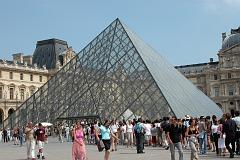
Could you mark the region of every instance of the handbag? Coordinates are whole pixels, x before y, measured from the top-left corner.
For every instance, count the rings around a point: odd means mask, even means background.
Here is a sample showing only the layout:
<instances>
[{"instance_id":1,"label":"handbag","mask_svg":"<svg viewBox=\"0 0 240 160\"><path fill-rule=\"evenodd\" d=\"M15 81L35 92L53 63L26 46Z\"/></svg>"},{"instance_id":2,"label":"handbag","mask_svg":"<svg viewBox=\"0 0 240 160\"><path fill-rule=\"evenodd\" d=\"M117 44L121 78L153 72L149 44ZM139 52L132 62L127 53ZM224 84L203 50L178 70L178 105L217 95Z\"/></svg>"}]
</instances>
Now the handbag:
<instances>
[{"instance_id":1,"label":"handbag","mask_svg":"<svg viewBox=\"0 0 240 160\"><path fill-rule=\"evenodd\" d=\"M103 141L101 140L100 139L97 143L98 151L101 152L103 151L105 147Z\"/></svg>"}]
</instances>

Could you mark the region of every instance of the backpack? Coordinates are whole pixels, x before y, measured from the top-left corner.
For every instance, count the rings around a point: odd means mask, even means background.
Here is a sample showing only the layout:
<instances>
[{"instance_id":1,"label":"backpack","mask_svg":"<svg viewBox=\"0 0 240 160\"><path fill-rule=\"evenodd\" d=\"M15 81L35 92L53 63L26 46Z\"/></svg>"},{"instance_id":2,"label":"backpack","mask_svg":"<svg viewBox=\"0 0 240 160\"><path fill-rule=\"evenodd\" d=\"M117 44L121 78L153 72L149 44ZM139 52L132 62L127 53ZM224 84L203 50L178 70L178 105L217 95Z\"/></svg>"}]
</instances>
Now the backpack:
<instances>
[{"instance_id":1,"label":"backpack","mask_svg":"<svg viewBox=\"0 0 240 160\"><path fill-rule=\"evenodd\" d=\"M135 127L135 132L139 134L139 133L143 133L142 132L143 127L139 124L141 123L137 123Z\"/></svg>"}]
</instances>

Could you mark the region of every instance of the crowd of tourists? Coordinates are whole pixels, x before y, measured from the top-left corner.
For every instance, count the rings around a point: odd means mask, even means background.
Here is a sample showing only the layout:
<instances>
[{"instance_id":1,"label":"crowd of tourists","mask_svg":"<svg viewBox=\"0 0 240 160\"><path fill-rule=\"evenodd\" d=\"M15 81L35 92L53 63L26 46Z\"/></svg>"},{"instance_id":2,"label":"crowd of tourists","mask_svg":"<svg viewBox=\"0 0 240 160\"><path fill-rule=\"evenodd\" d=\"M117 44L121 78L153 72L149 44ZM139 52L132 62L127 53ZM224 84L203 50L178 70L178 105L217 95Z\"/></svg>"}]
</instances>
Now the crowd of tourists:
<instances>
[{"instance_id":1,"label":"crowd of tourists","mask_svg":"<svg viewBox=\"0 0 240 160\"><path fill-rule=\"evenodd\" d=\"M237 111L233 114L225 114L221 117L216 117L215 115L209 116L192 117L187 115L182 119L178 119L175 117L165 117L161 119L153 121L141 119L142 118L125 121L105 120L102 124L96 122L88 124L89 123L79 122L75 124L77 125L70 127L64 135L69 134L73 141L72 156L74 160L78 159L82 160L86 159L87 152L85 147L85 143L90 144L97 144L100 152L105 148L104 160L108 160L111 151L117 151L119 145L123 145L127 148L136 146L137 154L144 154L144 148L149 146L154 147L162 147L170 151L171 159L175 160L175 149L177 149L179 154L179 159L183 160L183 150L188 148L191 152L189 159L194 160L199 160L199 154L209 154L206 152L216 152L216 157L228 156L232 158L236 155L240 155L240 120L239 111ZM64 132L64 127L60 130Z\"/></svg>"},{"instance_id":2,"label":"crowd of tourists","mask_svg":"<svg viewBox=\"0 0 240 160\"><path fill-rule=\"evenodd\" d=\"M52 132L57 134L61 143L66 142L72 142L72 160L83 160L87 159L87 152L85 144L90 144L97 145L98 150L101 151L105 150L104 156L104 160L108 160L111 152L117 151L119 145L123 145L127 148L131 148L136 147L136 154L144 154L144 147L161 147L167 150L170 150L171 159L175 160L175 149L178 149L179 159L183 160L184 155L183 150L187 149L191 151L189 159L194 160L199 159L199 154L208 154L208 152L216 152L216 158L222 156L228 156L232 158L236 155L240 155L240 120L239 111L237 111L233 114L225 114L221 117L216 117L215 115L209 116L192 117L187 115L182 119L178 119L175 117L166 117L153 121L141 119L142 118L125 121L105 120L102 124L96 121L92 123L82 122L79 121L71 125L60 123L52 128ZM44 145L47 140L46 136L48 131L46 127L45 129L40 122L36 127L30 121L26 127L19 127L12 130L8 129L4 129L0 131L0 142L7 143L12 140L14 144L21 146L25 141L27 148L27 156L29 160L40 159L45 159L44 150ZM35 158L35 146L37 144L37 155Z\"/></svg>"},{"instance_id":3,"label":"crowd of tourists","mask_svg":"<svg viewBox=\"0 0 240 160\"><path fill-rule=\"evenodd\" d=\"M191 151L190 160L199 160L199 154L207 154L207 152L216 152L216 157L225 156L228 154L230 158L234 158L234 155L240 155L240 120L239 111L237 111L233 114L225 114L221 117L216 117L215 115L209 116L191 117L188 115L183 119L178 119L175 117L164 117L163 120L156 120L152 122L148 120L144 120L140 118L138 120L120 121L112 121L106 120L103 125L91 125L90 129L93 128L91 132L93 136L94 128L96 132L96 140L98 143L102 136L102 140L105 147L105 154L104 159L107 160L109 157L110 151L117 151L117 145L126 145L126 147L132 147L136 144L137 153L140 154L144 153L144 147L147 146L157 147L155 146L163 147L167 150L170 149L171 159L175 160L175 149L177 149L179 154L179 159L183 160L183 149L190 149ZM89 134L87 134L86 138L89 138ZM108 136L104 135L107 133Z\"/></svg>"}]
</instances>

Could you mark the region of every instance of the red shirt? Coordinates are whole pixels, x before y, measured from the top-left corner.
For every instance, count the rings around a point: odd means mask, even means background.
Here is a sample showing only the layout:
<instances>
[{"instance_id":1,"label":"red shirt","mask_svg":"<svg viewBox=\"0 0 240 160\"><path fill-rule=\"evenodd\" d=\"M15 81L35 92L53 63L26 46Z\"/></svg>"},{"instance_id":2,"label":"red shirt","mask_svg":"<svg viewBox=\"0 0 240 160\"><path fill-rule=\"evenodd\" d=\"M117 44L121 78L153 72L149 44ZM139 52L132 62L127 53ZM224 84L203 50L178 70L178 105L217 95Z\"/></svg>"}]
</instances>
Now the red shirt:
<instances>
[{"instance_id":1,"label":"red shirt","mask_svg":"<svg viewBox=\"0 0 240 160\"><path fill-rule=\"evenodd\" d=\"M36 132L37 140L40 141L44 141L45 135L45 129L41 128L43 129L37 129Z\"/></svg>"}]
</instances>

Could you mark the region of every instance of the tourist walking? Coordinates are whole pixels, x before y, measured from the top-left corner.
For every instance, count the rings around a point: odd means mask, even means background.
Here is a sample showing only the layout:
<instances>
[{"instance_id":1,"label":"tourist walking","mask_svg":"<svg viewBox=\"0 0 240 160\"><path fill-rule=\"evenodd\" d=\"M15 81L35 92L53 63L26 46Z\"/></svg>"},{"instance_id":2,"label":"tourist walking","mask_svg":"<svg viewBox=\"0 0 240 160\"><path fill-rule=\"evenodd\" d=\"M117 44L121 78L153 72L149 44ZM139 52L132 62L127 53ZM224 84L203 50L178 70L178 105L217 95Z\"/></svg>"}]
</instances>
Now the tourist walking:
<instances>
[{"instance_id":1,"label":"tourist walking","mask_svg":"<svg viewBox=\"0 0 240 160\"><path fill-rule=\"evenodd\" d=\"M63 125L60 123L58 126L59 142L63 143Z\"/></svg>"},{"instance_id":2,"label":"tourist walking","mask_svg":"<svg viewBox=\"0 0 240 160\"><path fill-rule=\"evenodd\" d=\"M17 127L13 129L13 135L14 145L18 145L18 135L19 137L18 132L18 128Z\"/></svg>"},{"instance_id":3,"label":"tourist walking","mask_svg":"<svg viewBox=\"0 0 240 160\"><path fill-rule=\"evenodd\" d=\"M126 132L127 134L126 129L126 122L122 122L120 128L120 138L121 136L120 143L122 145L127 144L127 141Z\"/></svg>"},{"instance_id":4,"label":"tourist walking","mask_svg":"<svg viewBox=\"0 0 240 160\"><path fill-rule=\"evenodd\" d=\"M3 137L4 143L7 143L8 141L7 131L4 127L3 132Z\"/></svg>"},{"instance_id":5,"label":"tourist walking","mask_svg":"<svg viewBox=\"0 0 240 160\"><path fill-rule=\"evenodd\" d=\"M218 132L218 122L216 118L214 118L212 122L211 128L212 138L214 143L213 144L213 151L216 151L217 156L219 153L218 147L219 149L218 144L218 140L220 136L220 134Z\"/></svg>"},{"instance_id":6,"label":"tourist walking","mask_svg":"<svg viewBox=\"0 0 240 160\"><path fill-rule=\"evenodd\" d=\"M163 143L163 147L167 150L169 149L169 146L167 138L167 131L169 127L169 117L163 117L163 121L161 123L161 127L163 131L162 134Z\"/></svg>"},{"instance_id":7,"label":"tourist walking","mask_svg":"<svg viewBox=\"0 0 240 160\"><path fill-rule=\"evenodd\" d=\"M34 131L32 122L31 123L30 121L25 129L26 138L27 152L27 159L30 160L35 160L35 144Z\"/></svg>"},{"instance_id":8,"label":"tourist walking","mask_svg":"<svg viewBox=\"0 0 240 160\"><path fill-rule=\"evenodd\" d=\"M135 124L134 129L135 136L136 140L137 153L140 154L145 152L143 152L144 146L144 136L145 132L144 127L142 123L142 119L140 118L139 118L137 123Z\"/></svg>"},{"instance_id":9,"label":"tourist walking","mask_svg":"<svg viewBox=\"0 0 240 160\"><path fill-rule=\"evenodd\" d=\"M126 127L127 125L127 141L128 139L127 147L129 147L129 145L132 149L133 143L133 128L132 121L130 120L128 120L127 123Z\"/></svg>"},{"instance_id":10,"label":"tourist walking","mask_svg":"<svg viewBox=\"0 0 240 160\"><path fill-rule=\"evenodd\" d=\"M147 123L143 124L145 131L145 141L147 145L147 146L151 146L152 139L150 138L152 138L151 131L152 125L150 121L151 120L146 120L146 122Z\"/></svg>"},{"instance_id":11,"label":"tourist walking","mask_svg":"<svg viewBox=\"0 0 240 160\"><path fill-rule=\"evenodd\" d=\"M219 156L225 156L225 147L226 149L225 144L225 140L226 136L223 132L223 124L225 123L225 119L221 118L219 121L218 130L217 128L219 136L218 143Z\"/></svg>"},{"instance_id":12,"label":"tourist walking","mask_svg":"<svg viewBox=\"0 0 240 160\"><path fill-rule=\"evenodd\" d=\"M67 125L65 129L66 134L66 138L67 142L70 142L70 127Z\"/></svg>"},{"instance_id":13,"label":"tourist walking","mask_svg":"<svg viewBox=\"0 0 240 160\"><path fill-rule=\"evenodd\" d=\"M117 138L116 135L113 134L109 127L111 123L109 120L105 120L104 124L99 127L99 129L100 133L101 131L102 141L104 145L105 150L104 159L105 160L109 160L110 153L111 143L111 138L113 138L117 140L118 140L118 136ZM97 133L98 131L96 131L96 135L95 133L98 143L100 140L100 138L98 133Z\"/></svg>"},{"instance_id":14,"label":"tourist walking","mask_svg":"<svg viewBox=\"0 0 240 160\"><path fill-rule=\"evenodd\" d=\"M20 127L19 130L19 136L20 148L23 144L23 142L24 134L23 127Z\"/></svg>"},{"instance_id":15,"label":"tourist walking","mask_svg":"<svg viewBox=\"0 0 240 160\"><path fill-rule=\"evenodd\" d=\"M228 112L226 115L226 121L223 125L223 133L227 134L226 135L225 143L226 147L230 154L230 158L234 158L235 144L235 139L236 127L236 123L235 121L231 119L231 115ZM229 146L231 143L231 147Z\"/></svg>"},{"instance_id":16,"label":"tourist walking","mask_svg":"<svg viewBox=\"0 0 240 160\"><path fill-rule=\"evenodd\" d=\"M236 150L236 154L240 155L240 112L239 111L235 111L235 117L233 119L236 123L237 127L236 134L236 148L237 146Z\"/></svg>"},{"instance_id":17,"label":"tourist walking","mask_svg":"<svg viewBox=\"0 0 240 160\"><path fill-rule=\"evenodd\" d=\"M117 140L119 136L118 134L119 126L117 122L118 121L113 120L110 127L111 131L115 136L116 138L117 136L117 139L113 138L111 139L111 143L112 151L117 151Z\"/></svg>"},{"instance_id":18,"label":"tourist walking","mask_svg":"<svg viewBox=\"0 0 240 160\"><path fill-rule=\"evenodd\" d=\"M7 135L8 141L12 141L11 132L9 128L7 128Z\"/></svg>"},{"instance_id":19,"label":"tourist walking","mask_svg":"<svg viewBox=\"0 0 240 160\"><path fill-rule=\"evenodd\" d=\"M157 131L157 142L159 146L162 146L163 142L162 134L163 132L163 128L162 130L160 120L156 120L155 123L155 124Z\"/></svg>"},{"instance_id":20,"label":"tourist walking","mask_svg":"<svg viewBox=\"0 0 240 160\"><path fill-rule=\"evenodd\" d=\"M151 142L153 147L156 147L157 141L157 135L158 133L157 128L154 123L152 123L151 134L152 135L151 139L152 141Z\"/></svg>"},{"instance_id":21,"label":"tourist walking","mask_svg":"<svg viewBox=\"0 0 240 160\"><path fill-rule=\"evenodd\" d=\"M0 130L0 142L2 142L3 134L3 130L1 128Z\"/></svg>"},{"instance_id":22,"label":"tourist walking","mask_svg":"<svg viewBox=\"0 0 240 160\"><path fill-rule=\"evenodd\" d=\"M81 126L80 122L77 122L73 130L73 134L74 140L72 147L72 160L86 160L86 150L84 140L84 133L82 125Z\"/></svg>"},{"instance_id":23,"label":"tourist walking","mask_svg":"<svg viewBox=\"0 0 240 160\"><path fill-rule=\"evenodd\" d=\"M195 119L190 119L189 122L190 126L188 127L186 131L186 135L188 138L189 146L191 150L191 153L190 160L197 160L199 159L196 146L198 142L197 139L198 134L198 130L196 126L196 122Z\"/></svg>"},{"instance_id":24,"label":"tourist walking","mask_svg":"<svg viewBox=\"0 0 240 160\"><path fill-rule=\"evenodd\" d=\"M181 139L182 133L181 129L177 123L177 118L173 116L171 119L170 126L168 130L167 128L167 138L169 142L169 144L171 155L171 160L175 160L175 148L177 148L179 153L179 160L183 160L183 151L181 143Z\"/></svg>"},{"instance_id":25,"label":"tourist walking","mask_svg":"<svg viewBox=\"0 0 240 160\"><path fill-rule=\"evenodd\" d=\"M204 116L202 116L200 117L199 130L199 142L200 154L206 154L207 142L207 134L206 132L207 128L204 120L205 120Z\"/></svg>"},{"instance_id":26,"label":"tourist walking","mask_svg":"<svg viewBox=\"0 0 240 160\"><path fill-rule=\"evenodd\" d=\"M40 122L38 125L38 128L35 133L37 141L38 147L38 152L37 157L39 160L41 156L42 159L45 159L44 152L43 153L44 149L44 145L45 135L45 130Z\"/></svg>"}]
</instances>

